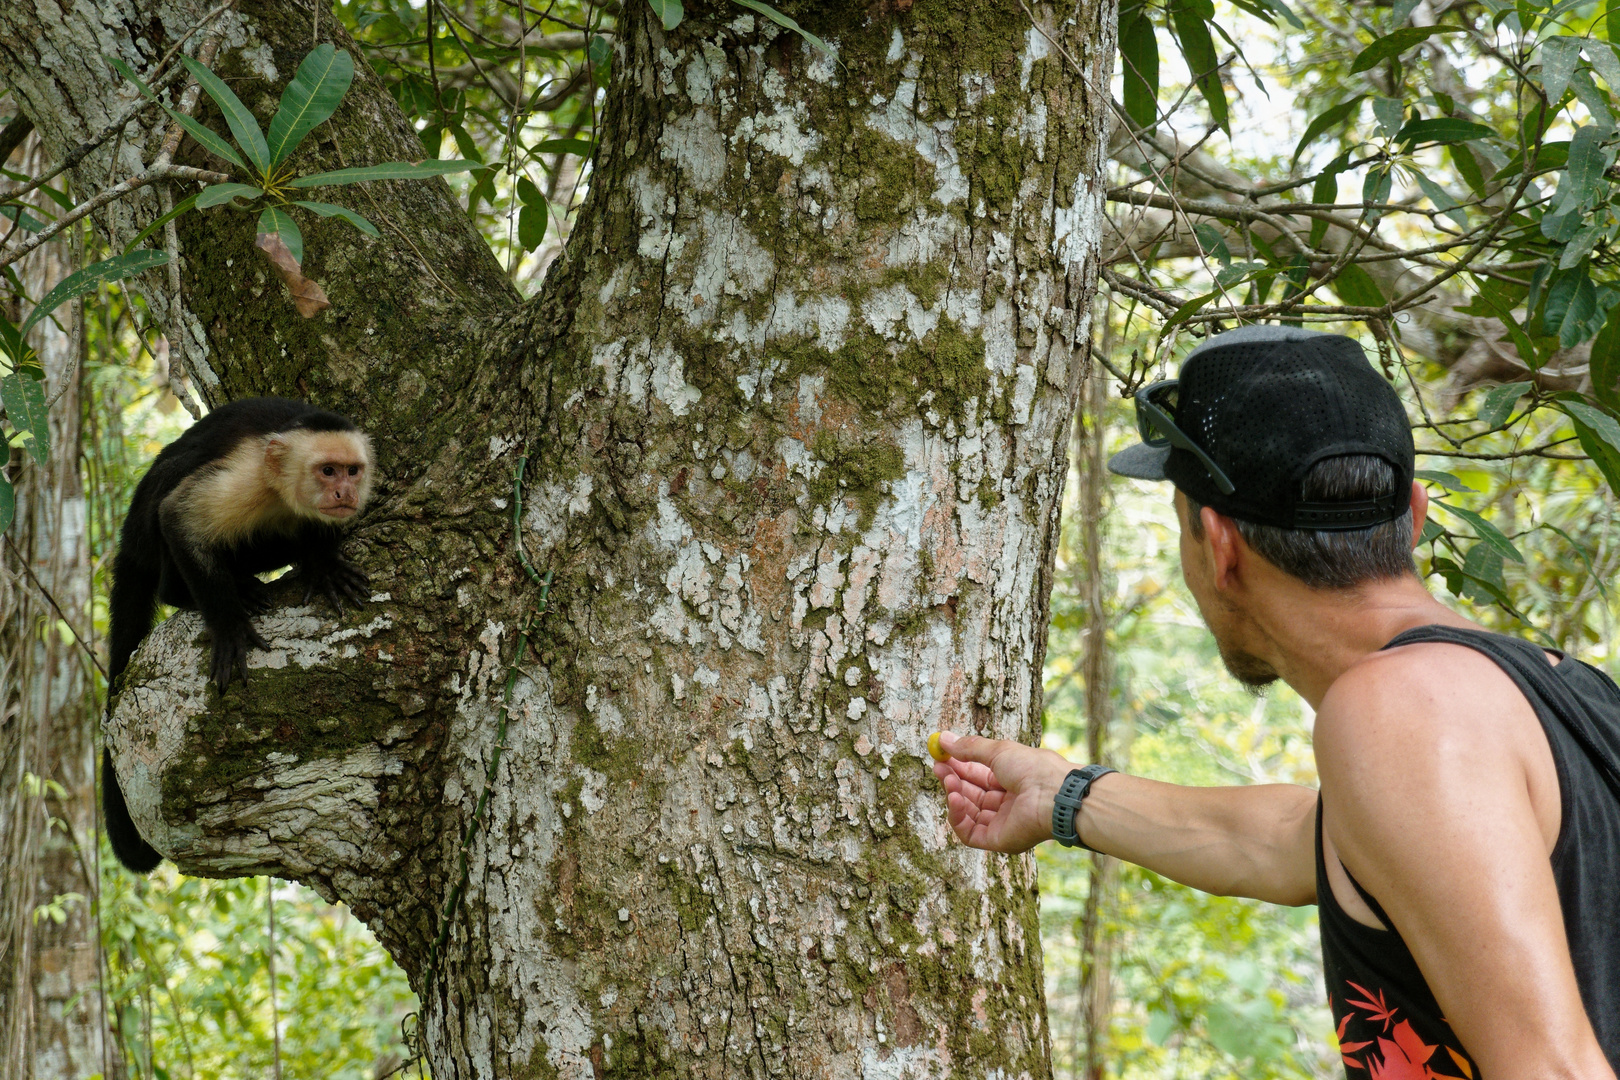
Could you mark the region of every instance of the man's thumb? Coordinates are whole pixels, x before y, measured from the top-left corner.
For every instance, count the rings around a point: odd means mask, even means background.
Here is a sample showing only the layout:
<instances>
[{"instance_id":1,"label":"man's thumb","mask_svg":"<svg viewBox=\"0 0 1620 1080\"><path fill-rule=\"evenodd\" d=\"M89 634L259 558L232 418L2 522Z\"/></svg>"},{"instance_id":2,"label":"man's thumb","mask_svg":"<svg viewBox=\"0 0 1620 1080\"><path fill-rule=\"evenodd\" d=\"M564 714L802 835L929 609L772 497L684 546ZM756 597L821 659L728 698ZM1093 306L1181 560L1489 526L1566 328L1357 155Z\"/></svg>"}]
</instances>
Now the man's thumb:
<instances>
[{"instance_id":1,"label":"man's thumb","mask_svg":"<svg viewBox=\"0 0 1620 1080\"><path fill-rule=\"evenodd\" d=\"M975 762L988 765L995 755L999 741L972 735L961 736L949 731L942 731L929 741L931 752L937 745L945 757L953 757L964 761Z\"/></svg>"}]
</instances>

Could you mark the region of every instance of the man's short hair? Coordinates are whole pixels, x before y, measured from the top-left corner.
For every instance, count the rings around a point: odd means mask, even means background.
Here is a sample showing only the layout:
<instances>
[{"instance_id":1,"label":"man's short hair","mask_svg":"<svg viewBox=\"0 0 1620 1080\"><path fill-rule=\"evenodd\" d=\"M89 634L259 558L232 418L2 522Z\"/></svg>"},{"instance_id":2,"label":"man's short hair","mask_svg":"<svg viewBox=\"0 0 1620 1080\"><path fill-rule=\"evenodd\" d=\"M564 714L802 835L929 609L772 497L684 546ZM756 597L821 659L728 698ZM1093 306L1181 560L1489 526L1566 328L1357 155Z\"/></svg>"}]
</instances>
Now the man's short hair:
<instances>
[{"instance_id":1,"label":"man's short hair","mask_svg":"<svg viewBox=\"0 0 1620 1080\"><path fill-rule=\"evenodd\" d=\"M1410 508L1399 517L1367 528L1343 531L1324 531L1283 528L1234 519L1239 532L1251 548L1276 567L1316 589L1345 589L1415 573L1412 552L1412 514ZM1301 482L1303 501L1346 501L1372 499L1389 494L1397 481L1394 470L1384 459L1369 455L1348 455L1324 459L1310 469ZM1203 505L1187 495L1190 528L1194 537L1202 539L1205 532L1199 515Z\"/></svg>"}]
</instances>

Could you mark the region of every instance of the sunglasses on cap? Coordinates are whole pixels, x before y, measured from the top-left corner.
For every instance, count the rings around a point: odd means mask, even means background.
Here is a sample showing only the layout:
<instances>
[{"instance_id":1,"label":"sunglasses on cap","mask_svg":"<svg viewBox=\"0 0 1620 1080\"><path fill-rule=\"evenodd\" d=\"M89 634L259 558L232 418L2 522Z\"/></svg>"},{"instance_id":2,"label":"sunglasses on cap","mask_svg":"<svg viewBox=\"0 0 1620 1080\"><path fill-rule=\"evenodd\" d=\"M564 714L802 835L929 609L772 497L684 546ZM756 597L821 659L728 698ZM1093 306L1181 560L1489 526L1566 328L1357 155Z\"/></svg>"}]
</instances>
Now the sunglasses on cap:
<instances>
[{"instance_id":1,"label":"sunglasses on cap","mask_svg":"<svg viewBox=\"0 0 1620 1080\"><path fill-rule=\"evenodd\" d=\"M1177 426L1171 415L1179 380L1171 379L1152 383L1135 394L1136 416L1139 435L1145 444L1156 447L1171 446L1190 452L1207 471L1221 493L1229 495L1235 493L1235 486L1223 471L1206 452Z\"/></svg>"}]
</instances>

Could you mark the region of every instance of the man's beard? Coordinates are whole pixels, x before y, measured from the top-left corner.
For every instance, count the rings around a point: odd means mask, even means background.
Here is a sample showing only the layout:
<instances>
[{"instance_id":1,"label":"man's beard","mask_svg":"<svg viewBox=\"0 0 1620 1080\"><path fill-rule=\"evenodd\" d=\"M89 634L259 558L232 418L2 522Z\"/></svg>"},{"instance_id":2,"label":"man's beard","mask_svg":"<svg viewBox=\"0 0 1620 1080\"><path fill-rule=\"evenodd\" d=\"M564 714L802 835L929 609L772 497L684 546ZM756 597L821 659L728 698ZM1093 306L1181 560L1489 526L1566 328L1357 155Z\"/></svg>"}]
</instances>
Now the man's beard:
<instances>
[{"instance_id":1,"label":"man's beard","mask_svg":"<svg viewBox=\"0 0 1620 1080\"><path fill-rule=\"evenodd\" d=\"M1276 670L1262 659L1228 644L1217 635L1216 641L1222 661L1227 671L1254 695L1260 696L1280 677Z\"/></svg>"}]
</instances>

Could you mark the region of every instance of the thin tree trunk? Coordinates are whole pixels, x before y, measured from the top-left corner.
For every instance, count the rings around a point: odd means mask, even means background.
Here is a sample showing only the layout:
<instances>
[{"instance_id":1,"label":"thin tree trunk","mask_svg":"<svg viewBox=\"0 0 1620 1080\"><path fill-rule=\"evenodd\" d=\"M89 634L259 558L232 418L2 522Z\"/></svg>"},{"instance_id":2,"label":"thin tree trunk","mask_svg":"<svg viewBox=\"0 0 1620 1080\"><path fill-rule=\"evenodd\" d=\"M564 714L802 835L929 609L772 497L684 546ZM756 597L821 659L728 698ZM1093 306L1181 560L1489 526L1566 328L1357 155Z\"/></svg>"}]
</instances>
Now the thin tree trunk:
<instances>
[{"instance_id":1,"label":"thin tree trunk","mask_svg":"<svg viewBox=\"0 0 1620 1080\"><path fill-rule=\"evenodd\" d=\"M282 585L247 687L220 697L204 685L199 620L184 614L156 629L131 665L108 731L135 822L188 873L282 875L349 904L400 961L420 994L434 1076L1049 1075L1033 861L968 851L951 840L924 741L940 725L1030 741L1038 728L1047 603L1074 397L1089 337L1114 18L1112 5L967 6L780 3L836 49L832 57L732 4L688 3L685 23L667 35L646 4L625 5L587 201L540 298L522 304L440 181L341 190L383 233L373 241L333 222L306 223L306 265L335 306L305 323L264 273L242 214L185 216L183 310L194 382L212 402L256 390L301 394L352 413L378 439L382 484L349 547L373 575L373 602L338 622ZM0 7L0 68L51 145L63 150L110 109L100 61L46 67L28 50L61 36L54 3ZM307 7L263 0L219 17L229 43L215 65L264 122L310 38ZM302 172L413 155L417 136L362 64L348 101L293 165ZM143 70L168 42L124 37L135 22L180 32L205 6L180 0L129 0L130 14L81 30ZM104 227L124 243L151 214L122 204Z\"/></svg>"},{"instance_id":2,"label":"thin tree trunk","mask_svg":"<svg viewBox=\"0 0 1620 1080\"><path fill-rule=\"evenodd\" d=\"M4 778L0 782L7 873L0 887L0 913L5 921L4 985L0 989L0 1059L6 1075L35 1080L71 1080L111 1070L98 976L99 945L96 921L94 725L97 721L89 663L73 632L88 633L90 609L87 509L78 469L83 322L77 303L63 308L31 336L46 373L47 399L60 395L50 413L50 460L17 469L17 519L6 534L0 579L2 693ZM74 268L67 241L50 242L19 264L19 278L30 297L40 297ZM31 140L22 149L24 171L40 169L43 157Z\"/></svg>"},{"instance_id":3,"label":"thin tree trunk","mask_svg":"<svg viewBox=\"0 0 1620 1080\"><path fill-rule=\"evenodd\" d=\"M1087 723L1086 732L1087 755L1090 762L1111 763L1110 730L1113 719L1112 682L1114 658L1109 639L1111 616L1105 571L1104 530L1107 506L1107 373L1094 364L1082 389L1083 409L1076 419L1077 453L1080 477L1078 508L1081 524L1082 580L1078 583L1087 613L1082 658ZM1106 926L1118 882L1118 861L1093 851L1082 921L1080 1010L1085 1052L1080 1075L1086 1080L1101 1080L1105 1072L1109 1029L1113 1006L1112 952L1114 939ZM1107 354L1111 328L1105 323L1102 348Z\"/></svg>"}]
</instances>

